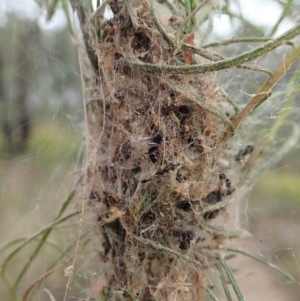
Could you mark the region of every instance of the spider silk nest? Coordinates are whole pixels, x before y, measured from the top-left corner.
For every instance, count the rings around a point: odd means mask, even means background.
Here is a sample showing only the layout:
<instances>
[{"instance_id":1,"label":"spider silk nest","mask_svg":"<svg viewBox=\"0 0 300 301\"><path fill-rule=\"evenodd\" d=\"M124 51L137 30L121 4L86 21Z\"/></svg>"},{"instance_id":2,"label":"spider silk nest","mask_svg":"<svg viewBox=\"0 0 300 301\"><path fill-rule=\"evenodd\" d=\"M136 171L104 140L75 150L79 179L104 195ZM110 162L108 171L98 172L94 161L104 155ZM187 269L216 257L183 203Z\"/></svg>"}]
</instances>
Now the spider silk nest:
<instances>
[{"instance_id":1,"label":"spider silk nest","mask_svg":"<svg viewBox=\"0 0 300 301\"><path fill-rule=\"evenodd\" d=\"M96 227L103 238L103 258L114 267L107 274L106 295L113 299L112 288L122 290L127 287L126 295L138 295L140 300L163 300L175 293L183 300L191 300L200 294L199 288L206 285L205 273L211 266L214 251L221 246L226 236L220 226L227 222L227 214L225 210L225 197L234 191L230 181L230 168L233 154L224 138L230 129L219 114L230 113L214 79L213 74L204 75L159 73L137 67L123 61L127 59L154 64L182 65L184 61L184 52L171 47L157 30L146 1L134 9L139 26L135 29L125 5L120 9L111 5L115 17L102 23L101 36L96 36L92 44L98 60L100 76L95 80L91 99L87 105L87 118L90 148L87 184L90 188L88 197ZM199 267L187 260L186 256L199 262ZM176 26L168 19L169 26ZM217 113L213 108L217 108L222 113Z\"/></svg>"}]
</instances>

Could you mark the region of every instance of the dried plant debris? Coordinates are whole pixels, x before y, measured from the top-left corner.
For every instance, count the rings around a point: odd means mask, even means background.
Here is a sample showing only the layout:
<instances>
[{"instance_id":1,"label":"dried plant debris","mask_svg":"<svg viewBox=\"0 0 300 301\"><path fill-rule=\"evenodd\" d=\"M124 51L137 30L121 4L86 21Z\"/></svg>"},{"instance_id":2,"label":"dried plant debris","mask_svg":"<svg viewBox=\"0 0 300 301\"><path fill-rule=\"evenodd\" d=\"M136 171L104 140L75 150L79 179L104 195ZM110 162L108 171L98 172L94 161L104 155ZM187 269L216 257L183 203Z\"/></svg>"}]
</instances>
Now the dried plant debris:
<instances>
[{"instance_id":1,"label":"dried plant debris","mask_svg":"<svg viewBox=\"0 0 300 301\"><path fill-rule=\"evenodd\" d=\"M103 236L104 255L114 267L114 274L104 292L110 300L135 300L132 296L137 296L139 300L166 300L172 293L177 292L180 300L192 300L200 296L197 287L204 286L202 269L208 268L213 259L212 252L222 244L223 237L204 225L205 220L215 224L219 210L203 213L205 208L220 202L235 191L228 176L230 164L222 164L231 160L230 148L223 139L230 129L223 119L210 108L216 108L225 115L225 111L222 107L223 100L212 77L202 75L158 74L150 69L142 69L123 62L130 59L158 65L162 62L176 66L184 63L182 53L173 47L159 31L153 16L146 13L149 9L147 1L141 1L129 11L126 5L116 1L108 1L114 15L111 19L101 24L101 36L93 39L92 44L98 59L99 71L87 110L91 164L88 168L88 182L92 189L89 195L89 203L93 203L96 216L95 220ZM187 258L198 262L199 266L185 262ZM114 293L118 288L122 293L121 299ZM183 263L185 268L181 271ZM184 274L184 279L179 278Z\"/></svg>"}]
</instances>

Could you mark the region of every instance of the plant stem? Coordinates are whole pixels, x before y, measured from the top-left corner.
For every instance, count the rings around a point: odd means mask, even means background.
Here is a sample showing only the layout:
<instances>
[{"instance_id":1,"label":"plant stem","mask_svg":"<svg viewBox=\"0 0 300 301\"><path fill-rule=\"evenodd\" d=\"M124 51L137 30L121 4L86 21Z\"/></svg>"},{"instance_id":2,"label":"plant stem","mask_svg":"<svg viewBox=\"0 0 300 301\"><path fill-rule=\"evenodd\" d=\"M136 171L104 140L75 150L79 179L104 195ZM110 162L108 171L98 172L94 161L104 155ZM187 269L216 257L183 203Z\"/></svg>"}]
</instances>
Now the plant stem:
<instances>
[{"instance_id":1,"label":"plant stem","mask_svg":"<svg viewBox=\"0 0 300 301\"><path fill-rule=\"evenodd\" d=\"M238 114L240 112L240 108L239 107L231 98L223 89L219 89L220 92L224 97L227 101L228 102L231 104L234 109L236 114Z\"/></svg>"},{"instance_id":2,"label":"plant stem","mask_svg":"<svg viewBox=\"0 0 300 301\"><path fill-rule=\"evenodd\" d=\"M200 47L196 47L192 45L187 44L183 45L188 49L197 54L201 56L210 60L215 61L227 60L228 58L225 57L218 54L214 53L211 52L206 49ZM256 65L255 66L243 64L242 64L235 67L243 69L248 69L253 71L257 71L266 73L270 75L272 75L272 73L270 70L260 67Z\"/></svg>"},{"instance_id":3,"label":"plant stem","mask_svg":"<svg viewBox=\"0 0 300 301\"><path fill-rule=\"evenodd\" d=\"M267 42L273 40L271 37L249 37L247 38L234 38L218 42L216 42L204 45L201 47L206 48L219 46L223 46L238 43L245 43L249 42L250 43L263 42ZM293 43L289 41L282 41L289 45L294 46L294 43Z\"/></svg>"},{"instance_id":4,"label":"plant stem","mask_svg":"<svg viewBox=\"0 0 300 301\"><path fill-rule=\"evenodd\" d=\"M251 60L258 58L274 49L282 44L282 42L291 39L300 34L300 23L285 33L276 39L271 41L267 42L253 50L244 53L235 57L227 59L223 61L207 64L202 64L177 66L163 65L158 65L147 63L134 59L121 59L122 63L129 65L145 70L154 74L160 74L166 72L172 74L191 74L204 73L226 69L234 67Z\"/></svg>"},{"instance_id":5,"label":"plant stem","mask_svg":"<svg viewBox=\"0 0 300 301\"><path fill-rule=\"evenodd\" d=\"M278 68L276 70L270 78L263 84L256 94L242 111L235 117L232 120L234 127L237 128L246 117L253 112L253 110L266 100L271 94L271 91L274 86L283 76L290 67L300 56L300 45L294 49Z\"/></svg>"},{"instance_id":6,"label":"plant stem","mask_svg":"<svg viewBox=\"0 0 300 301\"><path fill-rule=\"evenodd\" d=\"M235 279L231 269L229 267L226 262L222 257L221 255L217 253L216 256L216 260L218 260L227 274L228 277L231 283L234 290L239 301L245 301L245 299L242 294L240 289Z\"/></svg>"},{"instance_id":7,"label":"plant stem","mask_svg":"<svg viewBox=\"0 0 300 301\"><path fill-rule=\"evenodd\" d=\"M183 31L186 26L192 19L200 10L203 7L212 0L203 0L199 6L190 13L187 17L181 24L177 30L175 34L176 36L181 32Z\"/></svg>"},{"instance_id":8,"label":"plant stem","mask_svg":"<svg viewBox=\"0 0 300 301\"><path fill-rule=\"evenodd\" d=\"M232 300L229 289L228 290L228 286L226 282L225 276L220 263L217 260L216 262L216 266L219 273L220 278L223 288L224 292L226 296L226 301L232 301Z\"/></svg>"},{"instance_id":9,"label":"plant stem","mask_svg":"<svg viewBox=\"0 0 300 301\"><path fill-rule=\"evenodd\" d=\"M238 253L253 259L266 265L272 268L284 276L288 279L293 282L295 282L295 278L290 274L282 269L276 265L273 264L262 258L248 253L242 250L231 248L226 248L226 250L231 252Z\"/></svg>"},{"instance_id":10,"label":"plant stem","mask_svg":"<svg viewBox=\"0 0 300 301\"><path fill-rule=\"evenodd\" d=\"M288 0L282 13L279 19L273 28L270 34L271 35L275 34L275 33L277 30L279 26L283 20L287 15L289 11L290 11L293 4L294 0Z\"/></svg>"},{"instance_id":11,"label":"plant stem","mask_svg":"<svg viewBox=\"0 0 300 301\"><path fill-rule=\"evenodd\" d=\"M154 0L151 0L151 4L150 11L153 17L153 20L158 30L161 34L163 38L167 41L170 46L174 48L175 46L175 42L174 42L172 37L167 33L161 24L158 18L157 17L155 9Z\"/></svg>"}]
</instances>

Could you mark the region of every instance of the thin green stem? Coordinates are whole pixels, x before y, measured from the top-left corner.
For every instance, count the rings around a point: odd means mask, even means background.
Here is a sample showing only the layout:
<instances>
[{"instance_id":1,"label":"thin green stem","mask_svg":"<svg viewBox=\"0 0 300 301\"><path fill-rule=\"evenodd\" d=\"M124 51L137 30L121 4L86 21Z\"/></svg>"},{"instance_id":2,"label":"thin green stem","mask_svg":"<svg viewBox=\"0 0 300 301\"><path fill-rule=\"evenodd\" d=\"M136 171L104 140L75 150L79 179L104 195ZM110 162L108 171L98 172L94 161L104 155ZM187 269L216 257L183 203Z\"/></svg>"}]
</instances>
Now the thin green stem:
<instances>
[{"instance_id":1,"label":"thin green stem","mask_svg":"<svg viewBox=\"0 0 300 301\"><path fill-rule=\"evenodd\" d=\"M65 211L69 205L75 195L75 189L72 189L72 190L69 194L65 200L62 204L60 210L55 218L55 220L59 219Z\"/></svg>"},{"instance_id":2,"label":"thin green stem","mask_svg":"<svg viewBox=\"0 0 300 301\"><path fill-rule=\"evenodd\" d=\"M67 0L62 0L62 6L67 19L68 28L70 33L73 38L74 40L76 36L75 33L73 26L71 21L70 14L68 6Z\"/></svg>"},{"instance_id":3,"label":"thin green stem","mask_svg":"<svg viewBox=\"0 0 300 301\"><path fill-rule=\"evenodd\" d=\"M244 64L236 66L237 68L250 70L260 72L267 73L268 75L272 75L272 71L262 67L255 65L249 65Z\"/></svg>"},{"instance_id":4,"label":"thin green stem","mask_svg":"<svg viewBox=\"0 0 300 301\"><path fill-rule=\"evenodd\" d=\"M87 55L97 78L99 76L99 72L98 57L96 52L94 48L93 48L91 35L90 28L88 25L89 23L89 16L91 16L91 10L90 5L86 5L89 4L82 0L70 0L71 5L73 9L77 11L78 18L80 22L81 29ZM62 0L65 1L67 0Z\"/></svg>"},{"instance_id":5,"label":"thin green stem","mask_svg":"<svg viewBox=\"0 0 300 301\"><path fill-rule=\"evenodd\" d=\"M280 17L273 28L270 34L271 36L275 34L279 26L283 20L287 15L291 9L292 5L294 1L295 0L288 0Z\"/></svg>"},{"instance_id":6,"label":"thin green stem","mask_svg":"<svg viewBox=\"0 0 300 301\"><path fill-rule=\"evenodd\" d=\"M274 49L282 44L283 41L293 38L300 34L300 24L299 24L276 39L265 43L258 47L253 50L249 51L235 57L231 58L218 62L207 64L185 65L181 66L159 65L145 63L139 60L135 59L121 59L122 63L129 65L145 70L154 74L161 74L165 72L172 74L190 74L203 73L221 70L230 68L234 67L251 60L258 58Z\"/></svg>"},{"instance_id":7,"label":"thin green stem","mask_svg":"<svg viewBox=\"0 0 300 301\"><path fill-rule=\"evenodd\" d=\"M0 273L3 280L3 281L9 290L11 294L11 297L13 301L18 301L19 299L17 295L16 289L14 289L12 283L11 283L9 278L7 276L4 270L2 269L4 268L1 268L1 272Z\"/></svg>"},{"instance_id":8,"label":"thin green stem","mask_svg":"<svg viewBox=\"0 0 300 301\"><path fill-rule=\"evenodd\" d=\"M228 59L228 58L225 57L215 53L213 53L203 48L193 46L193 45L186 44L183 46L195 53L203 57L216 62L216 61L220 61ZM248 69L253 71L257 71L266 73L270 75L272 75L272 71L269 70L262 67L250 65L242 64L235 67L243 69Z\"/></svg>"},{"instance_id":9,"label":"thin green stem","mask_svg":"<svg viewBox=\"0 0 300 301\"><path fill-rule=\"evenodd\" d=\"M203 209L202 214L206 214L206 213L218 210L225 207L232 201L228 198L224 200L219 202L216 204L208 206Z\"/></svg>"},{"instance_id":10,"label":"thin green stem","mask_svg":"<svg viewBox=\"0 0 300 301\"><path fill-rule=\"evenodd\" d=\"M203 7L212 0L203 0L199 6L190 13L187 17L181 24L177 30L175 34L175 36L182 32L187 25L192 19L200 10Z\"/></svg>"},{"instance_id":11,"label":"thin green stem","mask_svg":"<svg viewBox=\"0 0 300 301\"><path fill-rule=\"evenodd\" d=\"M223 259L221 255L217 253L216 255L215 253L216 259L217 260L218 260L225 271L232 285L233 289L234 290L239 301L245 301L245 298L244 298L238 285L231 270L224 259Z\"/></svg>"},{"instance_id":12,"label":"thin green stem","mask_svg":"<svg viewBox=\"0 0 300 301\"><path fill-rule=\"evenodd\" d=\"M57 259L49 266L48 267L45 273L37 278L38 279L34 280L32 284L27 288L22 297L22 301L26 301L28 299L29 295L36 286L38 284L43 280L50 275L58 268L65 264L69 261L72 260L72 257L65 260L63 260L63 259L67 253L68 254L71 249L77 244L75 243L74 243L70 245L62 252L61 252ZM90 235L90 232L88 231L83 235L83 239Z\"/></svg>"},{"instance_id":13,"label":"thin green stem","mask_svg":"<svg viewBox=\"0 0 300 301\"><path fill-rule=\"evenodd\" d=\"M296 47L293 50L278 68L277 68L272 77L269 78L261 87L256 94L250 101L244 109L236 116L232 120L233 123L236 129L246 117L253 112L255 108L256 108L268 98L271 94L271 92L276 83L280 80L290 67L300 56L300 46Z\"/></svg>"},{"instance_id":14,"label":"thin green stem","mask_svg":"<svg viewBox=\"0 0 300 301\"><path fill-rule=\"evenodd\" d=\"M28 241L28 237L22 237L24 238L19 238L9 242L1 247L0 253L1 253L10 247L21 242ZM61 251L61 250L58 245L57 245L54 243L50 242L46 242L46 243L59 251ZM40 239L35 239L38 241L40 241Z\"/></svg>"},{"instance_id":15,"label":"thin green stem","mask_svg":"<svg viewBox=\"0 0 300 301\"><path fill-rule=\"evenodd\" d=\"M55 226L60 223L78 214L78 212L77 212L70 214L63 218L61 218L62 215L68 206L75 194L75 190L72 190L66 199L61 206L61 208L56 217L54 222L34 234L29 238L22 242L4 261L1 268L2 268L2 273L6 274L5 273L6 266L11 259L24 247L30 242L34 240L39 236L44 233L43 237L42 237L40 242L36 248L34 252L21 272L16 281L14 285L14 288L16 288L19 282L29 266L28 263L32 261L37 254L41 247L45 242L45 237L48 237L54 227ZM1 248L1 250L5 249L9 244Z\"/></svg>"},{"instance_id":16,"label":"thin green stem","mask_svg":"<svg viewBox=\"0 0 300 301\"><path fill-rule=\"evenodd\" d=\"M178 16L178 13L176 9L172 3L171 3L167 0L165 2L168 7L173 14Z\"/></svg>"},{"instance_id":17,"label":"thin green stem","mask_svg":"<svg viewBox=\"0 0 300 301\"><path fill-rule=\"evenodd\" d=\"M240 108L239 107L231 98L223 89L219 89L220 93L223 95L227 102L231 104L234 109L236 114L238 114L240 112Z\"/></svg>"},{"instance_id":18,"label":"thin green stem","mask_svg":"<svg viewBox=\"0 0 300 301\"><path fill-rule=\"evenodd\" d=\"M27 238L23 237L25 238L18 238L8 242L1 246L0 250L0 254L1 253L7 249L15 244L19 244L17 243L27 240Z\"/></svg>"},{"instance_id":19,"label":"thin green stem","mask_svg":"<svg viewBox=\"0 0 300 301\"><path fill-rule=\"evenodd\" d=\"M277 271L279 273L291 281L294 282L296 281L294 277L289 273L276 265L266 260L261 257L250 254L242 250L231 248L226 248L226 251L242 254L243 255L253 259L266 265Z\"/></svg>"},{"instance_id":20,"label":"thin green stem","mask_svg":"<svg viewBox=\"0 0 300 301\"><path fill-rule=\"evenodd\" d=\"M175 47L175 43L173 39L166 31L161 24L158 18L157 17L154 2L154 0L151 0L150 9L151 15L152 13L153 20L158 30L162 36L168 43L170 46L174 48Z\"/></svg>"},{"instance_id":21,"label":"thin green stem","mask_svg":"<svg viewBox=\"0 0 300 301\"><path fill-rule=\"evenodd\" d=\"M77 212L72 213L62 218L56 219L54 222L40 230L34 234L25 241L12 252L4 261L3 266L2 264L2 269L5 271L6 266L11 259L24 247L30 242L32 241L40 235L44 233L45 232L47 233L48 230L51 229L57 225L74 216L79 214L80 212L77 211Z\"/></svg>"},{"instance_id":22,"label":"thin green stem","mask_svg":"<svg viewBox=\"0 0 300 301\"><path fill-rule=\"evenodd\" d=\"M219 273L220 278L223 288L226 298L226 301L232 301L232 300L229 289L228 288L225 277L223 270L219 262L217 260L216 262L216 266Z\"/></svg>"},{"instance_id":23,"label":"thin green stem","mask_svg":"<svg viewBox=\"0 0 300 301\"><path fill-rule=\"evenodd\" d=\"M25 266L15 282L14 285L11 285L10 290L15 293L18 284L22 278L28 267L28 263L30 262L31 263L34 258L41 247L39 247L39 246L44 244L46 235L48 236L53 228L58 224L59 224L72 217L79 214L81 212L74 212L62 218L57 220L41 230L37 232L25 241L12 252L4 261L1 268L1 274L3 278L8 280L4 282L8 284L10 283L7 278L5 273L6 267L9 261L24 247L28 245L28 243L34 240L40 235L44 233L44 235L34 253L33 253Z\"/></svg>"},{"instance_id":24,"label":"thin green stem","mask_svg":"<svg viewBox=\"0 0 300 301\"><path fill-rule=\"evenodd\" d=\"M224 57L216 53L214 53L208 50L201 47L197 47L193 45L189 44L184 44L183 46L187 49L191 51L196 54L197 54L207 59L214 61L218 61L224 59Z\"/></svg>"},{"instance_id":25,"label":"thin green stem","mask_svg":"<svg viewBox=\"0 0 300 301\"><path fill-rule=\"evenodd\" d=\"M186 0L184 1L185 5L184 3L185 8L185 12L187 16L192 12L192 5L191 0ZM189 22L191 23L187 25L185 29L185 33L190 33L191 31L192 26L192 22Z\"/></svg>"},{"instance_id":26,"label":"thin green stem","mask_svg":"<svg viewBox=\"0 0 300 301\"><path fill-rule=\"evenodd\" d=\"M201 46L201 47L205 48L221 46L224 46L237 43L248 43L267 42L273 40L273 38L269 37L248 37L246 38L234 38L217 42L211 43ZM283 41L283 43L293 46L294 46L294 43L289 41Z\"/></svg>"},{"instance_id":27,"label":"thin green stem","mask_svg":"<svg viewBox=\"0 0 300 301\"><path fill-rule=\"evenodd\" d=\"M44 231L44 234L41 240L27 261L27 262L21 271L16 280L14 284L14 288L16 288L20 282L22 278L39 252L45 243L52 230L55 225L64 221L74 216L79 214L81 212L77 212L70 214L63 218L51 224L51 225L48 229ZM28 243L28 241L25 242Z\"/></svg>"}]
</instances>

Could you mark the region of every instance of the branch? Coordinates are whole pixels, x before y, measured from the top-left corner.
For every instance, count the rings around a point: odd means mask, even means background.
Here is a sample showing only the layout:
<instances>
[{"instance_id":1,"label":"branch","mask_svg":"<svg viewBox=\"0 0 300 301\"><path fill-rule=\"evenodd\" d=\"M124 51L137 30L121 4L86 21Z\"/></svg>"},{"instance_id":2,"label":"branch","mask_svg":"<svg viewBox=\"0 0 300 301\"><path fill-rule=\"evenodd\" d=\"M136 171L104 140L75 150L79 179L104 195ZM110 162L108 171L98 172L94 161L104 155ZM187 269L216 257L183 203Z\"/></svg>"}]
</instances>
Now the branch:
<instances>
[{"instance_id":1,"label":"branch","mask_svg":"<svg viewBox=\"0 0 300 301\"><path fill-rule=\"evenodd\" d=\"M158 30L166 41L167 41L170 46L174 48L175 47L175 43L172 38L165 30L158 19L156 13L155 9L154 0L151 0L151 6L150 11L153 17L153 20Z\"/></svg>"},{"instance_id":2,"label":"branch","mask_svg":"<svg viewBox=\"0 0 300 301\"><path fill-rule=\"evenodd\" d=\"M209 0L203 0L201 4L194 10L189 14L187 18L183 21L177 30L175 34L176 35L177 35L181 32L182 32L185 27L192 19L200 10L203 7L208 3L211 1Z\"/></svg>"},{"instance_id":3,"label":"branch","mask_svg":"<svg viewBox=\"0 0 300 301\"><path fill-rule=\"evenodd\" d=\"M270 34L271 35L273 35L277 30L279 26L283 20L285 18L292 8L294 0L288 0L282 13L279 19L273 28Z\"/></svg>"},{"instance_id":4,"label":"branch","mask_svg":"<svg viewBox=\"0 0 300 301\"><path fill-rule=\"evenodd\" d=\"M210 60L215 61L227 60L229 58L227 58L216 53L213 53L204 48L200 47L196 47L193 45L187 44L183 45L188 49L197 54L201 56ZM266 73L270 75L272 75L272 71L262 67L244 64L242 64L235 67L243 69L248 69L253 71L257 71Z\"/></svg>"},{"instance_id":5,"label":"branch","mask_svg":"<svg viewBox=\"0 0 300 301\"><path fill-rule=\"evenodd\" d=\"M256 94L242 111L235 117L232 120L234 127L237 128L240 124L248 115L252 113L254 109L260 105L263 102L271 95L271 91L274 86L283 76L290 67L300 56L300 45L294 49L284 61L277 69L273 74L263 85Z\"/></svg>"},{"instance_id":6,"label":"branch","mask_svg":"<svg viewBox=\"0 0 300 301\"><path fill-rule=\"evenodd\" d=\"M246 38L234 38L217 42L212 43L204 45L201 47L206 48L220 46L224 46L236 43L250 43L263 42L267 42L273 40L271 37L248 37ZM289 45L294 46L294 43L293 43L289 41L283 41L283 43L285 43Z\"/></svg>"},{"instance_id":7,"label":"branch","mask_svg":"<svg viewBox=\"0 0 300 301\"><path fill-rule=\"evenodd\" d=\"M282 42L291 39L300 34L300 24L299 24L277 38L271 41L265 43L259 47L251 51L249 51L235 57L218 62L207 64L202 64L177 66L163 65L158 65L147 63L134 59L122 59L121 61L125 64L129 65L145 70L154 74L160 74L164 72L172 74L191 74L211 72L225 69L234 67L239 65L245 62L250 61L259 57L269 52L282 44Z\"/></svg>"}]
</instances>

